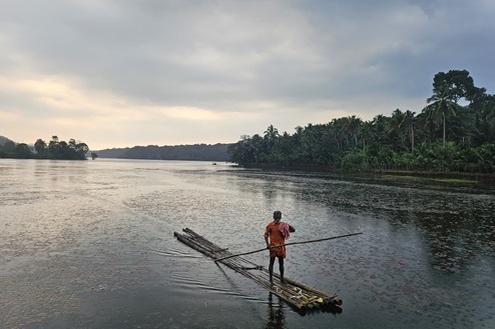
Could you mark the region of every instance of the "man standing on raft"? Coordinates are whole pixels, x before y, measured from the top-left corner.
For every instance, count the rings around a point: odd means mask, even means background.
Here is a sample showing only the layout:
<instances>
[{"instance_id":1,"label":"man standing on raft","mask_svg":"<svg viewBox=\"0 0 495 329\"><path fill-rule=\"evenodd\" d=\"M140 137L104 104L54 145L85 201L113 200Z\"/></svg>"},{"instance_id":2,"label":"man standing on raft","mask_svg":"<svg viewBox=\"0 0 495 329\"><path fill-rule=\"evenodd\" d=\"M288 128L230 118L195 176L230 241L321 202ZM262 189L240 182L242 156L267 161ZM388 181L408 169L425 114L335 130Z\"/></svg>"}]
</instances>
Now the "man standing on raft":
<instances>
[{"instance_id":1,"label":"man standing on raft","mask_svg":"<svg viewBox=\"0 0 495 329\"><path fill-rule=\"evenodd\" d=\"M282 215L281 211L275 211L273 214L273 221L267 225L264 236L267 247L270 252L270 261L269 266L270 282L274 281L273 280L273 268L276 256L279 262L280 279L281 283L284 283L284 259L286 256L286 247L282 246L285 242L285 240L289 238L290 232L295 232L295 229L290 225L281 221Z\"/></svg>"}]
</instances>

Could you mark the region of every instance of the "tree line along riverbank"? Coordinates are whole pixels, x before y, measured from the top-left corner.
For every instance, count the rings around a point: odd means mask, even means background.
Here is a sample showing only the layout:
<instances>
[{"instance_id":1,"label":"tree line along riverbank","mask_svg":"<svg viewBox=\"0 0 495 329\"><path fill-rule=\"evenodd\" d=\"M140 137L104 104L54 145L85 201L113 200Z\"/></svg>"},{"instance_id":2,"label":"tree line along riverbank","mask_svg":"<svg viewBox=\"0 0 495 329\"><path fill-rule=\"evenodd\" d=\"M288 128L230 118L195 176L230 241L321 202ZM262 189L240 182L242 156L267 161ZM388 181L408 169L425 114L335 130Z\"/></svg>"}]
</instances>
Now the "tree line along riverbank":
<instances>
[{"instance_id":1,"label":"tree line along riverbank","mask_svg":"<svg viewBox=\"0 0 495 329\"><path fill-rule=\"evenodd\" d=\"M244 136L229 148L232 161L242 166L292 168L318 168L328 170L361 171L444 172L473 173L493 173L495 169L495 95L488 94L485 88L475 86L474 81L467 70L451 70L447 72L438 72L433 79L433 93L427 100L427 105L417 113L410 109L405 111L397 109L389 116L379 114L371 120L365 121L355 116L351 116L334 119L326 124L309 124L304 127L297 127L292 135L286 132L281 133L271 124L262 135Z\"/></svg>"},{"instance_id":2,"label":"tree line along riverbank","mask_svg":"<svg viewBox=\"0 0 495 329\"><path fill-rule=\"evenodd\" d=\"M61 140L56 136L52 136L52 139L47 143L41 139L36 140L33 147L31 147L25 143L16 143L9 139L3 137L0 146L0 158L40 159L52 159L75 160L86 160L86 155L89 150L88 144L71 139L68 142Z\"/></svg>"},{"instance_id":3,"label":"tree line along riverbank","mask_svg":"<svg viewBox=\"0 0 495 329\"><path fill-rule=\"evenodd\" d=\"M140 159L157 160L178 160L201 161L229 161L228 147L232 144L216 143L218 144L206 144L158 146L159 145L138 146L122 148L105 149L103 150L95 151L99 157L108 158Z\"/></svg>"}]
</instances>

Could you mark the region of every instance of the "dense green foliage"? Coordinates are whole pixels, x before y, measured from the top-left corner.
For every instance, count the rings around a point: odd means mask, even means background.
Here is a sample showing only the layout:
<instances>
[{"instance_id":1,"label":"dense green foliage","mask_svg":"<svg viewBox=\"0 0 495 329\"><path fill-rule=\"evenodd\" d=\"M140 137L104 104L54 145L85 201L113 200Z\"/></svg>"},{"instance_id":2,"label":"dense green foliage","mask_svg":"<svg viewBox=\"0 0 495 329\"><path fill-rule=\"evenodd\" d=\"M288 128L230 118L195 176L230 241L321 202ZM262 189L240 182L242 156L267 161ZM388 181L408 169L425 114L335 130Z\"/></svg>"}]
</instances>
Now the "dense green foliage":
<instances>
[{"instance_id":1,"label":"dense green foliage","mask_svg":"<svg viewBox=\"0 0 495 329\"><path fill-rule=\"evenodd\" d=\"M395 110L390 116L378 115L368 122L354 116L335 119L328 123L298 127L292 135L285 132L281 134L271 124L262 135L245 136L229 149L231 161L248 166L312 167L352 170L388 170L460 171L467 172L493 172L495 168L495 95L487 94L485 89L476 87L467 70L452 70L446 73L442 72L435 75L433 83L433 94L427 101L427 106L418 114L409 110L405 111Z\"/></svg>"},{"instance_id":2,"label":"dense green foliage","mask_svg":"<svg viewBox=\"0 0 495 329\"><path fill-rule=\"evenodd\" d=\"M59 141L58 136L53 136L51 141L47 144L42 139L38 139L34 144L34 151L27 144L23 143L16 144L12 141L7 139L0 147L0 158L13 158L36 159L56 159L79 160L86 160L86 154L89 150L88 146L84 143L75 141L74 139L70 139L69 142Z\"/></svg>"},{"instance_id":3,"label":"dense green foliage","mask_svg":"<svg viewBox=\"0 0 495 329\"><path fill-rule=\"evenodd\" d=\"M195 145L158 146L157 145L141 146L137 146L130 148L116 148L97 151L99 157L108 158L148 159L161 160L192 160L215 161L229 161L228 148L231 144L216 144L212 145L206 144L197 144Z\"/></svg>"}]
</instances>

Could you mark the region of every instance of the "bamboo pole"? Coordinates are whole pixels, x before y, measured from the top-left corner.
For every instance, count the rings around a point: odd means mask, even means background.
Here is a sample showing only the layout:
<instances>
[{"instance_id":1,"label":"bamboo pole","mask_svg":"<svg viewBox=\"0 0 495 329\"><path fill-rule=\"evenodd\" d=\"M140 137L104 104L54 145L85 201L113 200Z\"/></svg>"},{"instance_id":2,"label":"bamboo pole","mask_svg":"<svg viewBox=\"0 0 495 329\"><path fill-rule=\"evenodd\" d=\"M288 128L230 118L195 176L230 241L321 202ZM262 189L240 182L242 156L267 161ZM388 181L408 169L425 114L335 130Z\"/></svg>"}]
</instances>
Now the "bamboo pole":
<instances>
[{"instance_id":1,"label":"bamboo pole","mask_svg":"<svg viewBox=\"0 0 495 329\"><path fill-rule=\"evenodd\" d=\"M267 250L272 248L276 248L290 245L303 244L318 242L323 241L330 240L347 237L363 234L364 233L361 232L357 233L353 233L339 236L324 238L311 240L296 242L287 243L285 244L268 247L261 249L256 250L237 254L230 255L225 257L215 259L215 262L222 261L233 257L247 255Z\"/></svg>"}]
</instances>

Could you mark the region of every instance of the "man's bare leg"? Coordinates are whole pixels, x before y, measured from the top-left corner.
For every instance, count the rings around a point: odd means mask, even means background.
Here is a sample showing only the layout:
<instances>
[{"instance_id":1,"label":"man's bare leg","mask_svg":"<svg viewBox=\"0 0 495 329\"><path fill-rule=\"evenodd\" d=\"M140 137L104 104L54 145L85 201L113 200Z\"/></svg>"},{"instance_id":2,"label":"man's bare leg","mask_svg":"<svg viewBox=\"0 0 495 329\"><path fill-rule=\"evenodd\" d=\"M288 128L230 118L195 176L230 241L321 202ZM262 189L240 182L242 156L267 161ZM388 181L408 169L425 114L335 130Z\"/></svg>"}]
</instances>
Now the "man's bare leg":
<instances>
[{"instance_id":1,"label":"man's bare leg","mask_svg":"<svg viewBox=\"0 0 495 329\"><path fill-rule=\"evenodd\" d=\"M271 284L273 281L273 268L275 260L275 257L270 257L269 268L269 277Z\"/></svg>"},{"instance_id":2,"label":"man's bare leg","mask_svg":"<svg viewBox=\"0 0 495 329\"><path fill-rule=\"evenodd\" d=\"M278 257L279 262L279 266L280 276L281 283L285 283L284 276L284 258L282 257Z\"/></svg>"}]
</instances>

